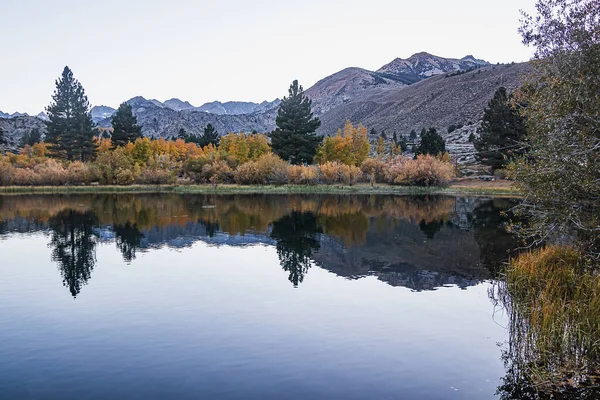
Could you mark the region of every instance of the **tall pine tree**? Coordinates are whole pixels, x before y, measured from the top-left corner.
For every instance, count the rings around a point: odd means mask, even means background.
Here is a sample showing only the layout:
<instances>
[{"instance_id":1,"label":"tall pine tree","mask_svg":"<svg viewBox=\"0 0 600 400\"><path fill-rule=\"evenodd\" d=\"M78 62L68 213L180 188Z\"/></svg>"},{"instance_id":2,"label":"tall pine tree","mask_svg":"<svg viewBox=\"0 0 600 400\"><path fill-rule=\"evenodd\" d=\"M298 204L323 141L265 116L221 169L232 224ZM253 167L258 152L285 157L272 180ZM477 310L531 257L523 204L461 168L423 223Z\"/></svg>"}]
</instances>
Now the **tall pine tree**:
<instances>
[{"instance_id":1,"label":"tall pine tree","mask_svg":"<svg viewBox=\"0 0 600 400\"><path fill-rule=\"evenodd\" d=\"M0 145L5 144L6 142L6 138L5 138L3 129L0 126Z\"/></svg>"},{"instance_id":2,"label":"tall pine tree","mask_svg":"<svg viewBox=\"0 0 600 400\"><path fill-rule=\"evenodd\" d=\"M420 155L420 154L437 156L446 152L445 140L441 136L433 126L427 130L423 129L421 133L421 141L415 150L416 155Z\"/></svg>"},{"instance_id":3,"label":"tall pine tree","mask_svg":"<svg viewBox=\"0 0 600 400\"><path fill-rule=\"evenodd\" d=\"M517 108L511 104L511 98L504 87L500 87L495 93L484 112L483 121L481 126L478 132L480 136L473 142L476 150L476 158L484 164L490 166L494 170L504 168L509 161L523 154L524 150L522 142L526 132L526 125Z\"/></svg>"},{"instance_id":4,"label":"tall pine tree","mask_svg":"<svg viewBox=\"0 0 600 400\"><path fill-rule=\"evenodd\" d=\"M96 151L96 145L94 140L95 130L90 114L90 106L82 85L74 78L71 70L66 66L61 76L56 82L56 89L52 97L53 101L46 109L48 116L46 142L51 145L51 152L55 157L64 158L68 160L77 160L86 161L93 157Z\"/></svg>"},{"instance_id":5,"label":"tall pine tree","mask_svg":"<svg viewBox=\"0 0 600 400\"><path fill-rule=\"evenodd\" d=\"M201 138L201 143L200 143L202 147L207 146L211 144L216 147L219 144L220 138L219 134L215 128L210 123L204 128L204 132Z\"/></svg>"},{"instance_id":6,"label":"tall pine tree","mask_svg":"<svg viewBox=\"0 0 600 400\"><path fill-rule=\"evenodd\" d=\"M312 163L317 150L317 146L321 143L322 138L316 135L316 131L322 122L317 118L313 118L312 108L312 101L304 95L303 87L299 85L296 79L291 85L289 89L289 96L284 98L281 103L276 120L277 129L270 134L273 152L283 159L295 164Z\"/></svg>"},{"instance_id":7,"label":"tall pine tree","mask_svg":"<svg viewBox=\"0 0 600 400\"><path fill-rule=\"evenodd\" d=\"M112 118L112 125L113 129L112 140L114 147L118 147L123 146L130 142L133 142L137 139L142 137L141 127L137 125L137 119L132 112L132 106L125 102L120 105L120 106Z\"/></svg>"}]
</instances>

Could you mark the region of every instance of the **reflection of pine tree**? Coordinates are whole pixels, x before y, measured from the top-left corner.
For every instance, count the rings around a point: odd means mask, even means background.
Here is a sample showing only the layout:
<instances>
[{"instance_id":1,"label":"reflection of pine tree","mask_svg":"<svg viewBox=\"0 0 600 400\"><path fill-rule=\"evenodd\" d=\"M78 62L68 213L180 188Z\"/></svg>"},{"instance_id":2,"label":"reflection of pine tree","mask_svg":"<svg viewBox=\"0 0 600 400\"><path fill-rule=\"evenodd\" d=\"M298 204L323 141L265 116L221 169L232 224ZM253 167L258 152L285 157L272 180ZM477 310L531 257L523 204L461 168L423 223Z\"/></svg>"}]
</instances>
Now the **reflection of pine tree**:
<instances>
[{"instance_id":1,"label":"reflection of pine tree","mask_svg":"<svg viewBox=\"0 0 600 400\"><path fill-rule=\"evenodd\" d=\"M317 235L322 233L322 229L318 223L315 215L310 212L301 212L295 211L290 214L279 219L272 224L272 228L271 237L277 240L277 252L283 269L289 273L289 280L296 288L303 280L305 275L310 267L312 253L320 248L320 244Z\"/></svg>"},{"instance_id":2,"label":"reflection of pine tree","mask_svg":"<svg viewBox=\"0 0 600 400\"><path fill-rule=\"evenodd\" d=\"M136 250L140 247L141 241L145 236L138 230L137 225L128 221L124 224L118 225L114 225L113 229L115 233L117 246L121 252L125 261L130 262L136 258Z\"/></svg>"},{"instance_id":3,"label":"reflection of pine tree","mask_svg":"<svg viewBox=\"0 0 600 400\"><path fill-rule=\"evenodd\" d=\"M95 262L95 253L96 241L93 235L93 229L98 223L97 215L89 211L83 213L68 209L60 212L49 220L49 225L52 230L51 242L49 246L53 248L52 255L52 260L58 263L65 287L68 287L74 298L80 293L81 288L90 278Z\"/></svg>"}]
</instances>

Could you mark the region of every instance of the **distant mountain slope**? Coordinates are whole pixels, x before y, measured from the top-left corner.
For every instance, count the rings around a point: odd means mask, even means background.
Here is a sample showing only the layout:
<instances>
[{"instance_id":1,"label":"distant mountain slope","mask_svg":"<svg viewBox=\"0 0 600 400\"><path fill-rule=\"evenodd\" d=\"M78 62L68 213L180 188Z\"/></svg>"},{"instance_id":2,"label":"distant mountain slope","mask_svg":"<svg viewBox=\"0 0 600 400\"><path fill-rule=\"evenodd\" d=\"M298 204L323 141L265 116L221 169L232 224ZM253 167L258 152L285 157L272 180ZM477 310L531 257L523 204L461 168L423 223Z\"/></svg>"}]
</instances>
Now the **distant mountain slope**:
<instances>
[{"instance_id":1,"label":"distant mountain slope","mask_svg":"<svg viewBox=\"0 0 600 400\"><path fill-rule=\"evenodd\" d=\"M106 106L93 106L90 112L92 119L94 123L98 123L98 122L111 117L116 111L114 108Z\"/></svg>"},{"instance_id":2,"label":"distant mountain slope","mask_svg":"<svg viewBox=\"0 0 600 400\"><path fill-rule=\"evenodd\" d=\"M24 115L7 118L0 118L0 127L6 134L5 136L8 141L8 149L15 149L21 141L22 136L26 133L31 132L31 130L36 129L43 133L46 131L46 127L45 123L41 118Z\"/></svg>"},{"instance_id":3,"label":"distant mountain slope","mask_svg":"<svg viewBox=\"0 0 600 400\"><path fill-rule=\"evenodd\" d=\"M361 123L380 132L386 131L389 137L394 131L401 135L408 135L413 129L419 132L422 128L435 127L446 139L451 153L460 156L462 162L472 161L474 152L473 145L468 140L469 135L475 132L482 117L484 109L496 90L501 86L514 90L522 84L525 74L529 69L529 64L502 65L486 67L470 72L452 76L452 74L436 76L401 89L389 88L375 88L364 92L362 96L335 108L320 116L322 124L318 131L322 135L332 135L348 120L354 123ZM467 126L449 135L447 129L453 123Z\"/></svg>"},{"instance_id":4,"label":"distant mountain slope","mask_svg":"<svg viewBox=\"0 0 600 400\"><path fill-rule=\"evenodd\" d=\"M267 132L274 129L276 109L261 113L237 115L221 115L208 113L195 109L178 111L157 105L154 101L139 96L129 100L128 103L132 106L132 110L143 130L144 135L150 137L176 137L182 127L190 134L197 135L202 133L205 126L210 123L222 134L230 132L251 132L255 130L259 132ZM111 127L111 118L107 119L98 122L98 126L106 128Z\"/></svg>"},{"instance_id":5,"label":"distant mountain slope","mask_svg":"<svg viewBox=\"0 0 600 400\"><path fill-rule=\"evenodd\" d=\"M217 101L205 104L195 109L196 110L219 115L232 115L251 114L259 112L265 112L277 107L278 107L281 101L277 99L271 102L265 101L261 103L231 101L223 103Z\"/></svg>"},{"instance_id":6,"label":"distant mountain slope","mask_svg":"<svg viewBox=\"0 0 600 400\"><path fill-rule=\"evenodd\" d=\"M425 52L415 54L407 59L398 58L381 68L376 72L394 75L409 80L416 82L430 77L455 71L465 71L491 65L488 62L476 59L470 55L460 59L445 58L432 55Z\"/></svg>"},{"instance_id":7,"label":"distant mountain slope","mask_svg":"<svg viewBox=\"0 0 600 400\"><path fill-rule=\"evenodd\" d=\"M179 99L175 98L172 98L163 102L164 106L165 106L176 111L193 109L196 108L187 101L183 101Z\"/></svg>"},{"instance_id":8,"label":"distant mountain slope","mask_svg":"<svg viewBox=\"0 0 600 400\"><path fill-rule=\"evenodd\" d=\"M305 92L308 97L313 101L313 112L318 115L321 114L361 96L367 90L380 87L402 88L410 82L399 79L393 76L389 76L359 68L352 67L343 70L321 80Z\"/></svg>"},{"instance_id":9,"label":"distant mountain slope","mask_svg":"<svg viewBox=\"0 0 600 400\"><path fill-rule=\"evenodd\" d=\"M359 68L347 68L323 79L307 90L306 94L313 100L313 111L318 115L325 113L343 104L349 103L354 99L362 97L365 92L375 88L395 90L415 83L433 76L452 72L472 70L484 66L491 65L483 60L477 60L472 56L468 56L462 59L451 59L435 56L424 52L415 54L407 59L398 58L376 71L371 71Z\"/></svg>"},{"instance_id":10,"label":"distant mountain slope","mask_svg":"<svg viewBox=\"0 0 600 400\"><path fill-rule=\"evenodd\" d=\"M496 90L502 85L512 91L522 83L523 73L529 70L529 64L515 64L486 67L475 71L453 76L439 75L401 89L393 88L374 88L364 92L362 96L333 109L320 116L322 123L319 132L325 134L335 133L347 119L354 123L360 123L378 130L396 131L405 135L413 129L418 130L423 127L435 126L444 130L451 124L473 122L480 120L484 109Z\"/></svg>"}]
</instances>

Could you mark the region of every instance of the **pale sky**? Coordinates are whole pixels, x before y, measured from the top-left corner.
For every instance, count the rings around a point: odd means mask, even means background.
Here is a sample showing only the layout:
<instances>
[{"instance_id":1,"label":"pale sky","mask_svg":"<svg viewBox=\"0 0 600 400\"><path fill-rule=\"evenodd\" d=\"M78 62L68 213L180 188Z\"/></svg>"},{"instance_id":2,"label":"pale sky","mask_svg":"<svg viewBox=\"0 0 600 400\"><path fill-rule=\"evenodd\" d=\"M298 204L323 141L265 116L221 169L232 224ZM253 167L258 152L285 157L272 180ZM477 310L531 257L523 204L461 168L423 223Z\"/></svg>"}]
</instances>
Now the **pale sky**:
<instances>
[{"instance_id":1,"label":"pale sky","mask_svg":"<svg viewBox=\"0 0 600 400\"><path fill-rule=\"evenodd\" d=\"M460 58L470 54L494 63L529 60L533 51L523 46L517 31L521 9L533 11L534 0L427 0L423 1L389 0L255 0L251 1L157 0L0 0L0 110L11 113L17 111L37 114L50 102L55 80L67 64L83 85L92 105L118 106L121 102L138 95L162 101L174 97L190 101L195 107L210 101L261 101L284 97L291 81L297 78L306 89L322 78L350 66L375 70L397 57L405 58L422 51L445 57Z\"/></svg>"}]
</instances>

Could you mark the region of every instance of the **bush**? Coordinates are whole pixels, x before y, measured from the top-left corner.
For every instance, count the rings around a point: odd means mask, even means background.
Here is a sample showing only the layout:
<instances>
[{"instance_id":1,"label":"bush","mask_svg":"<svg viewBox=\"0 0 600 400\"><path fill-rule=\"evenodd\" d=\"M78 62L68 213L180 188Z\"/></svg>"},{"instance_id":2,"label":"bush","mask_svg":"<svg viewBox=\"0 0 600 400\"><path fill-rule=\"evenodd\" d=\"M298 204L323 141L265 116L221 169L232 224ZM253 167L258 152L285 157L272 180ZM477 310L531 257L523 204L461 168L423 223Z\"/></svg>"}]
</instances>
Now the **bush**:
<instances>
[{"instance_id":1,"label":"bush","mask_svg":"<svg viewBox=\"0 0 600 400\"><path fill-rule=\"evenodd\" d=\"M259 158L256 162L259 169L264 175L266 179L266 183L273 184L283 184L287 183L289 164L273 153L266 153Z\"/></svg>"},{"instance_id":2,"label":"bush","mask_svg":"<svg viewBox=\"0 0 600 400\"><path fill-rule=\"evenodd\" d=\"M266 184L266 178L258 165L257 161L251 161L246 163L239 166L234 173L234 179L236 183L244 185Z\"/></svg>"},{"instance_id":3,"label":"bush","mask_svg":"<svg viewBox=\"0 0 600 400\"><path fill-rule=\"evenodd\" d=\"M139 175L135 178L135 182L139 184L172 184L176 182L177 178L173 172L168 170L158 168L146 167L141 170Z\"/></svg>"},{"instance_id":4,"label":"bush","mask_svg":"<svg viewBox=\"0 0 600 400\"><path fill-rule=\"evenodd\" d=\"M93 163L92 170L95 177L102 184L111 185L115 184L120 185L124 185L133 183L139 174L139 167L135 166L131 157L129 157L125 149L121 147L112 151L99 154L95 162Z\"/></svg>"},{"instance_id":5,"label":"bush","mask_svg":"<svg viewBox=\"0 0 600 400\"><path fill-rule=\"evenodd\" d=\"M277 156L271 153L266 153L257 160L248 162L239 166L234 173L234 179L236 183L245 185L258 184L283 184L287 182L287 177L289 164L281 159Z\"/></svg>"},{"instance_id":6,"label":"bush","mask_svg":"<svg viewBox=\"0 0 600 400\"><path fill-rule=\"evenodd\" d=\"M446 186L455 176L455 168L448 162L443 161L431 155L420 155L415 159L404 157L398 157L389 164L386 169L386 179L388 183L392 184L414 186Z\"/></svg>"},{"instance_id":7,"label":"bush","mask_svg":"<svg viewBox=\"0 0 600 400\"><path fill-rule=\"evenodd\" d=\"M92 180L93 175L92 173L90 164L83 163L83 162L78 161L72 163L68 165L66 172L67 178L67 183L73 185L84 185L89 184Z\"/></svg>"},{"instance_id":8,"label":"bush","mask_svg":"<svg viewBox=\"0 0 600 400\"><path fill-rule=\"evenodd\" d=\"M337 162L328 162L319 166L322 181L326 184L334 184L340 181L340 167L341 163Z\"/></svg>"},{"instance_id":9,"label":"bush","mask_svg":"<svg viewBox=\"0 0 600 400\"><path fill-rule=\"evenodd\" d=\"M359 182L362 176L361 168L354 166L349 165L341 164L339 170L340 179L343 184L352 186Z\"/></svg>"},{"instance_id":10,"label":"bush","mask_svg":"<svg viewBox=\"0 0 600 400\"><path fill-rule=\"evenodd\" d=\"M381 183L386 181L385 174L386 164L381 160L372 158L368 158L363 162L361 166L361 170L364 176L372 183Z\"/></svg>"},{"instance_id":11,"label":"bush","mask_svg":"<svg viewBox=\"0 0 600 400\"><path fill-rule=\"evenodd\" d=\"M294 165L289 167L288 178L288 183L298 185L314 185L318 183L319 179L319 171L317 167L313 166Z\"/></svg>"},{"instance_id":12,"label":"bush","mask_svg":"<svg viewBox=\"0 0 600 400\"><path fill-rule=\"evenodd\" d=\"M233 182L233 171L226 162L221 160L222 161L216 161L203 167L201 177L203 179L202 182L209 182L213 184L228 183Z\"/></svg>"},{"instance_id":13,"label":"bush","mask_svg":"<svg viewBox=\"0 0 600 400\"><path fill-rule=\"evenodd\" d=\"M37 182L31 184L43 185L56 186L65 185L68 179L67 172L63 166L58 162L54 160L50 159L37 165L33 168L33 172L38 175L35 179L32 174L27 176L29 176ZM28 174L22 175L24 176Z\"/></svg>"}]
</instances>

